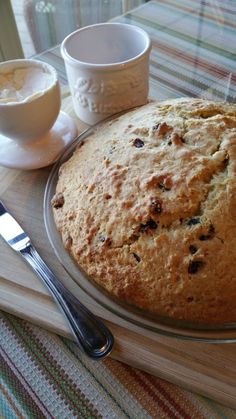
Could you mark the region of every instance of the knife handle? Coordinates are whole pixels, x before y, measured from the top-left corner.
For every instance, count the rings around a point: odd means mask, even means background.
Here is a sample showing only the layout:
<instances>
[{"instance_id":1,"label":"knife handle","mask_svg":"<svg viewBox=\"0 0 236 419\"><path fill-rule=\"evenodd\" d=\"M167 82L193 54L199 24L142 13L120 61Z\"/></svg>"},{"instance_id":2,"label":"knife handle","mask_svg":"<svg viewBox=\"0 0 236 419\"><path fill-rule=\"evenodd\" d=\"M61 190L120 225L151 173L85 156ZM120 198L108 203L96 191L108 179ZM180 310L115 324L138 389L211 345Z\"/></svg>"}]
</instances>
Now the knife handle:
<instances>
[{"instance_id":1,"label":"knife handle","mask_svg":"<svg viewBox=\"0 0 236 419\"><path fill-rule=\"evenodd\" d=\"M20 253L33 269L49 290L56 301L64 313L69 323L71 329L75 337L77 342L81 348L90 358L97 359L101 359L110 353L112 349L114 341L113 336L107 327L84 306L55 276L42 259L30 242L24 249L20 250Z\"/></svg>"}]
</instances>

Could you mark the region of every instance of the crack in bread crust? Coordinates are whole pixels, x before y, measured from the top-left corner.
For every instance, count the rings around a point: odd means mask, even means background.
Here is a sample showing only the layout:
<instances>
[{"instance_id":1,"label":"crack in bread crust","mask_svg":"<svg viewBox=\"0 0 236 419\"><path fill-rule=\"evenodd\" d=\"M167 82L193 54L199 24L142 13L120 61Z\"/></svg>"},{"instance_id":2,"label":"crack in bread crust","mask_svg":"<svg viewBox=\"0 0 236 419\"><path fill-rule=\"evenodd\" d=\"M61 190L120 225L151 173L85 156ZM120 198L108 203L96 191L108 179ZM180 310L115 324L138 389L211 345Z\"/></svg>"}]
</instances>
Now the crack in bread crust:
<instances>
[{"instance_id":1,"label":"crack in bread crust","mask_svg":"<svg viewBox=\"0 0 236 419\"><path fill-rule=\"evenodd\" d=\"M66 248L90 277L113 295L122 300L156 314L185 320L209 323L222 323L236 321L236 221L235 217L236 195L236 106L225 103L215 103L203 99L184 99L161 102L152 102L100 126L61 168L55 195L52 202L56 224Z\"/></svg>"}]
</instances>

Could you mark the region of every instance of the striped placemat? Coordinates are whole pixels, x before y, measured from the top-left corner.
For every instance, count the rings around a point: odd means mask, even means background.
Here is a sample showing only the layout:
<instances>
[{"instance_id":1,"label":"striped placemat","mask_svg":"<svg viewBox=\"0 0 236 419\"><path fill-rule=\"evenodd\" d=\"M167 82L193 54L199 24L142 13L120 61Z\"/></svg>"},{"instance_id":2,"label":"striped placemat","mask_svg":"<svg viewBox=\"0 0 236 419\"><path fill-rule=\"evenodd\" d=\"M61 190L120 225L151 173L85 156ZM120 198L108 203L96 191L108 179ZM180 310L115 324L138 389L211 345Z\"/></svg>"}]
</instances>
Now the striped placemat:
<instances>
[{"instance_id":1,"label":"striped placemat","mask_svg":"<svg viewBox=\"0 0 236 419\"><path fill-rule=\"evenodd\" d=\"M11 315L0 313L0 417L8 419L19 418L58 418L62 419L85 418L95 418L118 419L126 418L141 419L158 418L169 419L213 418L236 419L236 412L231 409L222 406L206 398L193 394L165 381L108 358L100 362L92 361L83 355L75 344L70 341L47 332L25 321L19 319Z\"/></svg>"}]
</instances>

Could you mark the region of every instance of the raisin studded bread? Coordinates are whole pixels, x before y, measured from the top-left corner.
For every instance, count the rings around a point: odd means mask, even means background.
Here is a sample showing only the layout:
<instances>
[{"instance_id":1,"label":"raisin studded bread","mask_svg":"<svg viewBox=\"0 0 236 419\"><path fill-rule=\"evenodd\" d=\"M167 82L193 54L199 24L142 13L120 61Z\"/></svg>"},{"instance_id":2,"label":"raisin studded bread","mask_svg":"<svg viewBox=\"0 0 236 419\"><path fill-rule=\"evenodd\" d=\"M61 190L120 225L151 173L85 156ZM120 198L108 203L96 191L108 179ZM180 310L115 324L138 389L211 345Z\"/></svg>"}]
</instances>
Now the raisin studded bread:
<instances>
[{"instance_id":1,"label":"raisin studded bread","mask_svg":"<svg viewBox=\"0 0 236 419\"><path fill-rule=\"evenodd\" d=\"M89 276L107 291L122 301L162 316L212 324L236 321L236 105L197 99L183 99L153 102L103 124L76 150L71 158L61 167L55 195L52 202L56 225L61 234L64 246Z\"/></svg>"}]
</instances>

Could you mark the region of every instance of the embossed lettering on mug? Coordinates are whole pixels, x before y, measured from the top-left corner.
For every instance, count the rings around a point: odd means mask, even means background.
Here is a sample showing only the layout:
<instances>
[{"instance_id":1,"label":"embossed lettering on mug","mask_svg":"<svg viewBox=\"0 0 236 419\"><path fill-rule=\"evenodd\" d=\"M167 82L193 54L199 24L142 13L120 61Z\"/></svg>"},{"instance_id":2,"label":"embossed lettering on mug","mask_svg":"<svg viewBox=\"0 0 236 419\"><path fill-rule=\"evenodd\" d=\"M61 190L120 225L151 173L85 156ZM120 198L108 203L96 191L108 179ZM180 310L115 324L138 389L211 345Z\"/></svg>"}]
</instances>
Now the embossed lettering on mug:
<instances>
[{"instance_id":1,"label":"embossed lettering on mug","mask_svg":"<svg viewBox=\"0 0 236 419\"><path fill-rule=\"evenodd\" d=\"M117 92L117 85L112 81L105 81L103 80L99 81L99 82L91 78L89 78L79 77L76 82L74 88L75 92L90 94L98 94L96 93L102 94L105 96L115 95Z\"/></svg>"},{"instance_id":2,"label":"embossed lettering on mug","mask_svg":"<svg viewBox=\"0 0 236 419\"><path fill-rule=\"evenodd\" d=\"M111 113L109 112L115 113L119 112L124 109L124 107L127 109L132 107L136 105L137 101L136 96L131 99L117 103L116 104L112 102L111 103L107 103L95 102L93 100L89 100L89 99L80 94L75 94L76 99L80 105L81 106L85 108L89 107L89 111L98 114L104 114Z\"/></svg>"},{"instance_id":3,"label":"embossed lettering on mug","mask_svg":"<svg viewBox=\"0 0 236 419\"><path fill-rule=\"evenodd\" d=\"M88 107L90 112L105 114L109 112L118 112L124 108L135 106L137 102L137 96L140 94L145 94L146 87L141 74L128 74L123 78L122 82L116 83L115 81L102 79L98 81L91 78L79 77L76 81L73 87L73 95L78 104L84 108ZM113 103L113 96L124 94L126 92L132 94L132 98L128 100L124 99L118 103ZM99 102L95 100L95 95L99 93ZM107 98L110 96L111 102L107 103ZM106 98L106 102L103 104L103 98Z\"/></svg>"}]
</instances>

